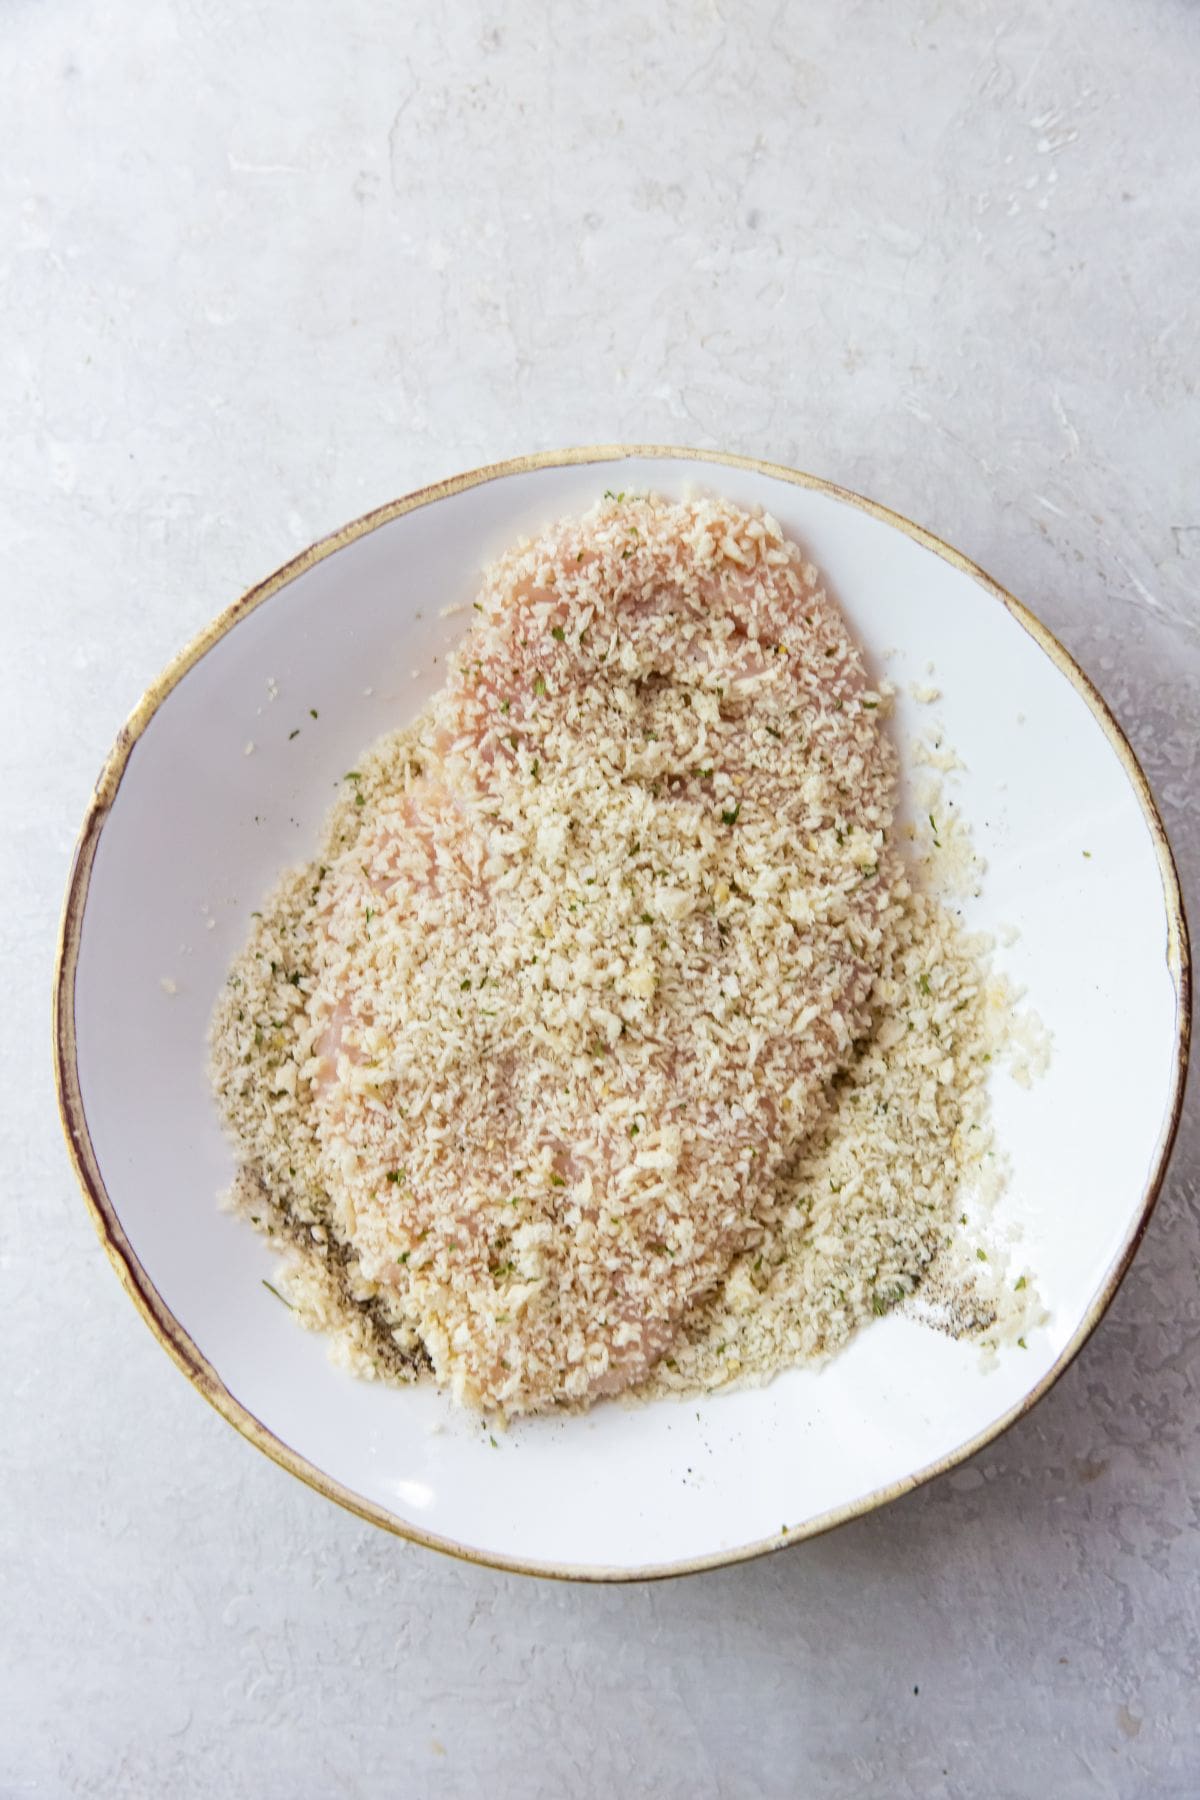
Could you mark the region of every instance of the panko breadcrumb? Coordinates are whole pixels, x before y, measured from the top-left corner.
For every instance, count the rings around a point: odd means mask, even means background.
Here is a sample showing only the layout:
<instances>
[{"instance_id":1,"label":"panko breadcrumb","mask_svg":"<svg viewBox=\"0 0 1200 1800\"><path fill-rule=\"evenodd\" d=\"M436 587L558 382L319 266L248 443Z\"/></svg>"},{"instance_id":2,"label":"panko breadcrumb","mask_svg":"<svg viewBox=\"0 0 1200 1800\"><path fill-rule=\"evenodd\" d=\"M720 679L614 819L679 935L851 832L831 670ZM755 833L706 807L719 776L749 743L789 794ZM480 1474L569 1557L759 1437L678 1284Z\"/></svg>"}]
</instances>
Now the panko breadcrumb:
<instances>
[{"instance_id":1,"label":"panko breadcrumb","mask_svg":"<svg viewBox=\"0 0 1200 1800\"><path fill-rule=\"evenodd\" d=\"M280 883L232 972L213 1021L213 1081L242 1161L233 1203L291 1253L279 1290L304 1323L329 1331L350 1367L396 1380L430 1371L462 1401L513 1415L617 1392L699 1391L831 1354L861 1322L904 1300L955 1237L956 1193L990 1146L984 1085L988 1011L979 950L920 878L920 843L902 860L892 827L895 757L880 721L887 705L815 572L773 522L722 503L614 498L511 552L489 571L445 690L415 725L384 740L347 776L317 863ZM973 877L962 829L929 808L926 838Z\"/></svg>"}]
</instances>

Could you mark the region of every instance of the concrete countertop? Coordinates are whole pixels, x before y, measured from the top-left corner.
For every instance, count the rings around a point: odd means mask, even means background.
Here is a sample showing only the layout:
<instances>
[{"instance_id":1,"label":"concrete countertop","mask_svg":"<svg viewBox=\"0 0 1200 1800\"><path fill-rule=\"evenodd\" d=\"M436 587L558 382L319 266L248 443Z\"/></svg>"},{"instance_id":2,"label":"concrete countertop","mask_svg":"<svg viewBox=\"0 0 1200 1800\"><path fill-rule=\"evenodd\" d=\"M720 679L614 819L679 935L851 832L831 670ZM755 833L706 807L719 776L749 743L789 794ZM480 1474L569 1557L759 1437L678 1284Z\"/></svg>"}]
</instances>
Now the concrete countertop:
<instances>
[{"instance_id":1,"label":"concrete countertop","mask_svg":"<svg viewBox=\"0 0 1200 1800\"><path fill-rule=\"evenodd\" d=\"M227 600L322 532L407 488L526 449L613 440L712 445L799 465L872 495L947 536L1035 608L1099 683L1133 741L1162 805L1189 893L1200 881L1200 424L1197 335L1200 12L1184 0L879 0L666 0L662 5L397 7L384 0L15 4L0 13L0 714L7 801L0 945L6 977L0 1128L7 1196L0 1250L0 1795L339 1796L1024 1797L1193 1797L1200 1789L1200 1121L1193 1091L1170 1177L1140 1256L1097 1337L1037 1411L963 1469L884 1512L771 1560L691 1580L599 1591L505 1577L406 1547L329 1506L251 1450L186 1386L136 1316L99 1253L59 1137L49 1071L49 989L58 907L88 788L124 715L167 658Z\"/></svg>"}]
</instances>

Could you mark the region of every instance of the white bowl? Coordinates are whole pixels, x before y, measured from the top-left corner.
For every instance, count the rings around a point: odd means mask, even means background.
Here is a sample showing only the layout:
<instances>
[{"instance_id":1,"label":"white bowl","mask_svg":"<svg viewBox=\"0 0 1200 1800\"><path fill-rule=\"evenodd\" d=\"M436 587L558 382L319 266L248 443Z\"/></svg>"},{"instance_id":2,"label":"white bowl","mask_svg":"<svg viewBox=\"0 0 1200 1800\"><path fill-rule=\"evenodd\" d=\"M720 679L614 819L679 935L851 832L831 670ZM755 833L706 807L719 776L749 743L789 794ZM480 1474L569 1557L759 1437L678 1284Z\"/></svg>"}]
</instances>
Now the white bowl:
<instances>
[{"instance_id":1,"label":"white bowl","mask_svg":"<svg viewBox=\"0 0 1200 1800\"><path fill-rule=\"evenodd\" d=\"M676 1573L735 1561L813 1534L889 1500L983 1446L1046 1391L1098 1322L1128 1265L1157 1195L1178 1116L1188 1047L1188 947L1178 885L1160 820L1133 754L1095 690L1043 626L963 557L884 509L802 474L736 458L661 449L604 448L533 457L462 476L387 506L314 546L233 605L165 672L120 735L85 821L67 895L57 978L57 1061L63 1119L82 1187L109 1255L148 1324L198 1389L253 1442L302 1479L366 1517L417 1541L510 1569L599 1579ZM972 923L1020 928L1004 964L1054 1035L1051 1072L1027 1093L997 1082L994 1110L1014 1171L1005 1210L1051 1311L1048 1324L985 1371L979 1352L896 1315L875 1322L823 1371L793 1370L762 1390L526 1422L497 1440L435 1391L364 1385L337 1369L262 1285L274 1262L262 1240L216 1205L232 1169L206 1081L206 1028L216 994L259 900L283 866L308 858L338 780L372 738L409 718L440 681L442 659L464 624L441 609L471 600L480 565L517 534L591 503L605 487L679 494L693 484L769 509L820 565L863 642L900 687L899 741L927 720L904 694L907 682L936 679L947 738L967 765L958 796L990 869Z\"/></svg>"}]
</instances>

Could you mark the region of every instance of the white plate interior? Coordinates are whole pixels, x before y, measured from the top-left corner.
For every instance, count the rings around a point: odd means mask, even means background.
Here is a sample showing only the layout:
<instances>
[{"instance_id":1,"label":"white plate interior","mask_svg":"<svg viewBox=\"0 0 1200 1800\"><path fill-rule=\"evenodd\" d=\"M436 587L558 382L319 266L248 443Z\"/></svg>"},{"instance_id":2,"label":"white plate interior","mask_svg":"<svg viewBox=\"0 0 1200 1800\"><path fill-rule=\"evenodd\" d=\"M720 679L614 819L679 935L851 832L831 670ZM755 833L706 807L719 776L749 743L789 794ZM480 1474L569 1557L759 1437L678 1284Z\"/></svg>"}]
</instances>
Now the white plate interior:
<instances>
[{"instance_id":1,"label":"white plate interior","mask_svg":"<svg viewBox=\"0 0 1200 1800\"><path fill-rule=\"evenodd\" d=\"M908 1480L989 1430L1039 1382L1072 1339L1131 1235L1160 1146L1176 1073L1176 1002L1162 874L1152 831L1128 773L1088 701L991 590L896 527L837 497L752 470L666 457L536 468L475 485L396 517L316 563L240 620L173 687L137 741L98 843L80 938L75 993L78 1075L88 1129L112 1205L149 1281L237 1402L309 1464L399 1524L497 1561L540 1568L636 1571L736 1554ZM1051 1072L1028 1093L998 1080L994 1104L1014 1174L1003 1218L1024 1232L1024 1254L1052 1313L1048 1324L985 1373L978 1351L895 1316L876 1322L824 1371L791 1371L764 1390L525 1423L496 1437L431 1390L365 1386L339 1371L262 1286L274 1263L262 1240L215 1205L233 1169L206 1084L204 1039L214 999L255 907L284 865L309 859L338 781L374 737L408 719L440 682L443 656L465 626L480 564L518 533L589 504L607 487L681 494L696 486L770 509L820 566L877 667L901 688L895 730L902 745L936 718L967 767L955 792L989 866L983 898L968 907L971 923L1020 930L1000 959L1054 1034ZM906 694L908 682L935 681L944 698L920 708Z\"/></svg>"}]
</instances>

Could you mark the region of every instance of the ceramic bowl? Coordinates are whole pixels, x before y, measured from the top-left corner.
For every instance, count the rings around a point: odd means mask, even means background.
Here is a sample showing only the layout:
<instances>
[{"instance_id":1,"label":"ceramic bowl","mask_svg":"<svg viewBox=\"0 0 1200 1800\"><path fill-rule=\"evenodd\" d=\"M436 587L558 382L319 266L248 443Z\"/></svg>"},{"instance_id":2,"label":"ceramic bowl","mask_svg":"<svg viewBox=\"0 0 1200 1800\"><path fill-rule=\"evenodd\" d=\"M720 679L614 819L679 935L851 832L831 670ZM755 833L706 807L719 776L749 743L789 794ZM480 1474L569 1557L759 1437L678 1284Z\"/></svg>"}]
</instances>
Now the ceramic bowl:
<instances>
[{"instance_id":1,"label":"ceramic bowl","mask_svg":"<svg viewBox=\"0 0 1200 1800\"><path fill-rule=\"evenodd\" d=\"M1090 683L1035 617L960 555L885 509L803 474L731 457L663 449L603 448L532 457L459 477L392 503L317 544L235 603L167 670L120 734L83 827L66 903L56 992L58 1073L64 1124L87 1202L115 1267L152 1330L198 1389L257 1446L319 1491L405 1537L508 1569L602 1579L684 1572L738 1560L805 1538L890 1500L984 1446L1045 1392L1097 1324L1130 1261L1157 1195L1177 1118L1186 1061L1188 951L1178 886L1159 816L1128 744ZM607 487L680 495L695 486L771 510L821 567L873 661L900 689L896 731L902 745L930 716L907 697L910 682L937 682L936 716L964 764L957 797L989 867L983 896L967 908L971 923L1020 932L1001 960L1054 1036L1050 1072L1027 1092L998 1080L993 1107L1013 1173L1003 1213L1050 1309L1048 1322L986 1369L978 1350L895 1314L874 1322L823 1370L791 1370L763 1389L529 1421L496 1438L434 1390L362 1384L338 1369L263 1286L275 1263L264 1242L216 1203L233 1170L206 1081L206 1031L215 996L261 898L283 866L309 858L338 780L375 736L409 719L433 690L464 620L442 610L470 602L481 564L517 535L591 503Z\"/></svg>"}]
</instances>

